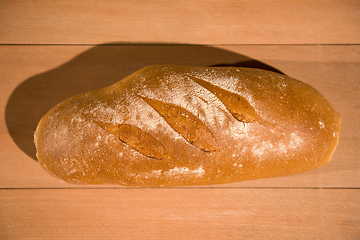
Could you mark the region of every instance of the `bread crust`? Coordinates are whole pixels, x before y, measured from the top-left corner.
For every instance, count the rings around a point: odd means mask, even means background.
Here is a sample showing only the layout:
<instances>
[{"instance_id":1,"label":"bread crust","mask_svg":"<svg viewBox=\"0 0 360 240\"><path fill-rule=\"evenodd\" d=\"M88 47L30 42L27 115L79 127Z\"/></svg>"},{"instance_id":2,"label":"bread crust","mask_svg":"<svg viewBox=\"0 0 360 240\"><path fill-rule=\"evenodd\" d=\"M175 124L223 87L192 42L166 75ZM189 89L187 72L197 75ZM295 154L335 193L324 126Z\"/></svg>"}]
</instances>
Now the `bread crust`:
<instances>
[{"instance_id":1,"label":"bread crust","mask_svg":"<svg viewBox=\"0 0 360 240\"><path fill-rule=\"evenodd\" d=\"M152 65L144 68L108 87L72 97L55 106L40 120L35 133L35 141L39 164L52 175L66 182L77 184L116 184L126 186L159 187L220 184L295 174L312 170L328 163L338 143L341 118L326 99L315 89L304 83L284 75L259 69L223 67L217 68L193 67L169 65Z\"/></svg>"}]
</instances>

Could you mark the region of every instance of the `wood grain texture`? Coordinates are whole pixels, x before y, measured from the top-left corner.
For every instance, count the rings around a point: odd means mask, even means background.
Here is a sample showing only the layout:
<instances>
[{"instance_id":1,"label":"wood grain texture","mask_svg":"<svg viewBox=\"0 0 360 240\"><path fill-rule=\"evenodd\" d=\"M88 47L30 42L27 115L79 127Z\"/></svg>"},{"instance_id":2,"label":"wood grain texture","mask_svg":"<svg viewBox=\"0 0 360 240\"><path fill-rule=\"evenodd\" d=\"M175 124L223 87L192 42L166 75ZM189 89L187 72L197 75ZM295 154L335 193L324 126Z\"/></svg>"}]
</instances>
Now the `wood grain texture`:
<instances>
[{"instance_id":1,"label":"wood grain texture","mask_svg":"<svg viewBox=\"0 0 360 240\"><path fill-rule=\"evenodd\" d=\"M66 189L42 190L0 190L1 225L0 239L155 239L282 239L347 239L354 240L360 238L359 217L353 214L360 212L358 201L360 194L358 190L273 189L119 189L112 190L96 189Z\"/></svg>"},{"instance_id":2,"label":"wood grain texture","mask_svg":"<svg viewBox=\"0 0 360 240\"><path fill-rule=\"evenodd\" d=\"M360 239L360 191L360 149L360 87L359 83L360 69L360 1L260 0L247 1L241 0L207 1L203 0L175 1L156 0L148 1L73 1L3 0L0 6L0 239ZM80 186L66 184L48 175L35 160L35 150L32 138L38 119L55 104L75 94L106 86L147 65L160 63L199 66L229 65L264 68L282 72L307 83L319 90L342 116L342 125L339 144L329 165L307 173L286 177L258 180L226 185L191 188L143 189L119 188L112 186Z\"/></svg>"},{"instance_id":3,"label":"wood grain texture","mask_svg":"<svg viewBox=\"0 0 360 240\"><path fill-rule=\"evenodd\" d=\"M169 1L165 0L139 1L124 0L120 1L98 1L94 0L82 1L61 0L55 1L21 0L2 1L0 9L0 43L15 44L97 44L110 41L125 42L210 44L358 44L360 40L360 2L350 0L336 1L321 0L317 1L305 0L272 0L268 1L258 0L249 1L243 0L225 0L220 2L215 0L201 0Z\"/></svg>"}]
</instances>

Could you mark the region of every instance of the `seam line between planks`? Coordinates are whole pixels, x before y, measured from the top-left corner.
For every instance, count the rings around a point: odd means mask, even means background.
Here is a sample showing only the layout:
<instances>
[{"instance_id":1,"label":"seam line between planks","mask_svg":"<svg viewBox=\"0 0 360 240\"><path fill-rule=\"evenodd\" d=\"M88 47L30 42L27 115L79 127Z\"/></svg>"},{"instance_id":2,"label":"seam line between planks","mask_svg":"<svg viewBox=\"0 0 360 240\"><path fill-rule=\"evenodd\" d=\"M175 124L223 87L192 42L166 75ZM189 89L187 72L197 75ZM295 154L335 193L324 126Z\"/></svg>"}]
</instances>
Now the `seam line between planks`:
<instances>
[{"instance_id":1,"label":"seam line between planks","mask_svg":"<svg viewBox=\"0 0 360 240\"><path fill-rule=\"evenodd\" d=\"M242 43L236 44L202 44L180 43L121 43L87 44L49 44L17 43L0 43L0 46L168 46L166 45L173 46L187 46L185 45L194 46L236 46L234 45L241 46L356 46L360 45L360 43L355 43L323 44L319 43L297 44L240 44Z\"/></svg>"},{"instance_id":2,"label":"seam line between planks","mask_svg":"<svg viewBox=\"0 0 360 240\"><path fill-rule=\"evenodd\" d=\"M107 187L109 188L103 187L99 187L87 188L83 187L73 188L38 188L0 188L0 192L2 190L86 190L90 189L99 190L105 190L109 189L113 190L117 189L122 190L120 189L127 190L140 190L149 189L147 190L156 189L198 189L196 190L203 189L244 189L242 190L249 189L253 189L276 190L282 190L280 189L287 190L360 190L360 187L203 187L199 186L201 187L160 187L156 188L156 187L152 188L142 187Z\"/></svg>"}]
</instances>

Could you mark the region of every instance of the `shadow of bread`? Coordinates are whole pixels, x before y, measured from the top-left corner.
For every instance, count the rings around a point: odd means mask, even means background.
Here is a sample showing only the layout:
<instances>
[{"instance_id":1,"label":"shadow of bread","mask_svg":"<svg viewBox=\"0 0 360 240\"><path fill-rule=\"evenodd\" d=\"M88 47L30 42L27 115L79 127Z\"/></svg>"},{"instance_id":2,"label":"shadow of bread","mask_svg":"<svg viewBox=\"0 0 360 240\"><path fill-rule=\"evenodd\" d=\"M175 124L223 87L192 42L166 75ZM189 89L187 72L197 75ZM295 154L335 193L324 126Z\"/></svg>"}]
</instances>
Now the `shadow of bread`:
<instances>
[{"instance_id":1,"label":"shadow of bread","mask_svg":"<svg viewBox=\"0 0 360 240\"><path fill-rule=\"evenodd\" d=\"M146 66L156 64L170 64L192 66L220 66L248 67L259 68L276 72L281 73L280 71L270 66L249 57L215 47L196 45L170 44L138 44L116 43L106 43L94 47L80 54L59 67L31 77L20 84L12 93L7 103L5 115L8 130L13 140L21 150L36 161L36 152L33 137L34 132L41 117L57 104L66 99L77 94L108 86L118 81L136 71Z\"/></svg>"}]
</instances>

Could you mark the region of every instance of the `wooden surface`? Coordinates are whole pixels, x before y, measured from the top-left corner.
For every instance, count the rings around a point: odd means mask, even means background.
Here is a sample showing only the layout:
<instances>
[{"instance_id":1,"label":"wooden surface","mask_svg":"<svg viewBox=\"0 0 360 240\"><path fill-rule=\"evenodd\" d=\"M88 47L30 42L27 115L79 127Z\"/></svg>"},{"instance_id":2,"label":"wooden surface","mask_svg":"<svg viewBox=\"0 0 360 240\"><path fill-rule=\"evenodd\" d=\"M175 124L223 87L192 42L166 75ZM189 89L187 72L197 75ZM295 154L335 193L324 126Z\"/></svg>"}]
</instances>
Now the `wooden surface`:
<instances>
[{"instance_id":1,"label":"wooden surface","mask_svg":"<svg viewBox=\"0 0 360 240\"><path fill-rule=\"evenodd\" d=\"M183 1L32 1L0 1L0 239L360 239L360 24L360 1L307 1L303 0L275 1L205 1L201 0ZM342 116L340 142L329 164L313 171L292 176L213 186L157 189L127 188L116 186L80 186L66 184L50 176L37 165L32 135L41 116L57 103L72 95L108 85L145 66L159 63L166 63L199 66L225 65L255 67L279 71L309 84L319 90Z\"/></svg>"}]
</instances>

